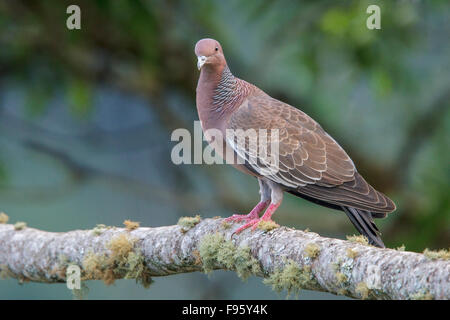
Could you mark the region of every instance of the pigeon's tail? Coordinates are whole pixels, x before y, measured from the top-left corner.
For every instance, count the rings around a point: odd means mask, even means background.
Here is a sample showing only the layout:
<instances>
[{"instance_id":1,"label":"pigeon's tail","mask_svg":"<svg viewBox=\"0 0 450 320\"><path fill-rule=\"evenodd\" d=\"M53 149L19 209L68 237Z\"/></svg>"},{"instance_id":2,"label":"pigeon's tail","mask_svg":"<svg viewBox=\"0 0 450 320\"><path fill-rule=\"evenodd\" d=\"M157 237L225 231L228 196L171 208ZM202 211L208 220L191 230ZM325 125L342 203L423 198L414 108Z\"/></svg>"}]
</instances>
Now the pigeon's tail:
<instances>
[{"instance_id":1,"label":"pigeon's tail","mask_svg":"<svg viewBox=\"0 0 450 320\"><path fill-rule=\"evenodd\" d=\"M379 247L384 248L385 246L379 235L380 233L377 227L372 219L372 214L368 211L366 211L350 207L343 206L342 208L358 231L367 238L370 244Z\"/></svg>"}]
</instances>

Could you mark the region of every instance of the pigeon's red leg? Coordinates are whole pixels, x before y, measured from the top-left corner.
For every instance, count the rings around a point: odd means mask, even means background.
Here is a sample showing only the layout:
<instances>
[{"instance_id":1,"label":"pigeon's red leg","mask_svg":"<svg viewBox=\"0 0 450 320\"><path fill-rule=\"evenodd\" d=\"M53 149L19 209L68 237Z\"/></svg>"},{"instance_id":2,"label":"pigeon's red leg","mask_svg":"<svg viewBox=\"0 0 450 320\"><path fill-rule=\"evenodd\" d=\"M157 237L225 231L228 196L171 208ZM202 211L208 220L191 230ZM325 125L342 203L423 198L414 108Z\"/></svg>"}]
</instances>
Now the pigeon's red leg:
<instances>
[{"instance_id":1,"label":"pigeon's red leg","mask_svg":"<svg viewBox=\"0 0 450 320\"><path fill-rule=\"evenodd\" d=\"M267 209L261 218L261 220L266 221L272 221L271 217L273 214L277 209L280 206L281 202L277 203L274 203L270 204L269 208L267 208Z\"/></svg>"},{"instance_id":2,"label":"pigeon's red leg","mask_svg":"<svg viewBox=\"0 0 450 320\"><path fill-rule=\"evenodd\" d=\"M259 223L259 222L263 221L267 222L274 221L270 218L276 210L280 205L281 201L277 203L271 203L261 218L256 218L251 220L247 223L237 229L234 233L237 234L246 229L252 226L252 230L255 230Z\"/></svg>"},{"instance_id":3,"label":"pigeon's red leg","mask_svg":"<svg viewBox=\"0 0 450 320\"><path fill-rule=\"evenodd\" d=\"M271 200L265 200L267 201L262 201L257 204L251 211L250 213L246 215L236 214L225 219L225 221L230 222L234 222L247 221L257 219L259 218L259 214L266 208L270 201Z\"/></svg>"}]
</instances>

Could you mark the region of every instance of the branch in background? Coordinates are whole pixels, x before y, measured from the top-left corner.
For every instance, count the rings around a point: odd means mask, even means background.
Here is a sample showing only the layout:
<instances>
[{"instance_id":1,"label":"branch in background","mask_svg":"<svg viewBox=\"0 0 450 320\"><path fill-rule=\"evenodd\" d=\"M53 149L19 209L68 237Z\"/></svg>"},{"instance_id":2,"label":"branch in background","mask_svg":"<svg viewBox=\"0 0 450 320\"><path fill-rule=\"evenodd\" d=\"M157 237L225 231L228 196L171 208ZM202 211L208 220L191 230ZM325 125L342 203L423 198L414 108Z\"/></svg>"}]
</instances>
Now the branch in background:
<instances>
[{"instance_id":1,"label":"branch in background","mask_svg":"<svg viewBox=\"0 0 450 320\"><path fill-rule=\"evenodd\" d=\"M236 225L229 225L219 218L201 220L197 217L180 219L180 225L152 228L140 228L128 222L127 228L99 227L92 230L79 230L62 233L52 233L10 224L0 224L0 274L24 281L49 282L65 282L67 267L72 264L80 265L82 279L102 279L108 284L119 278L134 278L145 286L151 284L151 277L199 271L209 272L216 269L234 270L243 280L251 275L265 277L264 282L271 285L276 290L287 289L289 293L297 291L301 288L344 295L356 298L385 299L410 299L419 298L450 299L450 263L447 252L424 254L372 247L356 242L321 237L314 233L290 229L283 227L268 231L246 231L238 235L232 235Z\"/></svg>"}]
</instances>

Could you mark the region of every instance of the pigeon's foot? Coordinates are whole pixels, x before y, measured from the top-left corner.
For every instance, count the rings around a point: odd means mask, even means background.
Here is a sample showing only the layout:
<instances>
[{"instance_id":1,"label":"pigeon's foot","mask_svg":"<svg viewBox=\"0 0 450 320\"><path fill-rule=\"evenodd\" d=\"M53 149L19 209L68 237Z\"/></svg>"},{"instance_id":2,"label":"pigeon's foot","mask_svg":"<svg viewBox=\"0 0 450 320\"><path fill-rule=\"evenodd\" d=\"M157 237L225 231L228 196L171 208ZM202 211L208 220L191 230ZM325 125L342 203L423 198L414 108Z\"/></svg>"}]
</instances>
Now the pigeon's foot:
<instances>
[{"instance_id":1,"label":"pigeon's foot","mask_svg":"<svg viewBox=\"0 0 450 320\"><path fill-rule=\"evenodd\" d=\"M246 229L252 226L252 230L255 230L261 222L265 223L269 223L277 226L277 225L271 218L272 215L279 206L281 202L277 204L270 204L270 205L267 209L262 217L260 218L257 217L252 219L242 226L237 229L233 234L237 234Z\"/></svg>"},{"instance_id":2,"label":"pigeon's foot","mask_svg":"<svg viewBox=\"0 0 450 320\"><path fill-rule=\"evenodd\" d=\"M248 222L259 218L259 214L266 208L269 203L269 201L263 201L259 203L255 206L255 207L250 213L246 215L240 214L236 214L229 217L224 220L227 222L239 222L244 221Z\"/></svg>"},{"instance_id":3,"label":"pigeon's foot","mask_svg":"<svg viewBox=\"0 0 450 320\"><path fill-rule=\"evenodd\" d=\"M225 219L226 222L235 222L248 221L259 218L258 214L253 214L252 212L246 215L244 214L235 214Z\"/></svg>"},{"instance_id":4,"label":"pigeon's foot","mask_svg":"<svg viewBox=\"0 0 450 320\"><path fill-rule=\"evenodd\" d=\"M259 226L261 222L266 223L273 224L276 228L278 225L271 219L263 219L263 217L259 218L253 219L248 222L242 226L237 229L234 233L235 234L237 234L246 229L250 227L252 227L252 231L253 231Z\"/></svg>"}]
</instances>

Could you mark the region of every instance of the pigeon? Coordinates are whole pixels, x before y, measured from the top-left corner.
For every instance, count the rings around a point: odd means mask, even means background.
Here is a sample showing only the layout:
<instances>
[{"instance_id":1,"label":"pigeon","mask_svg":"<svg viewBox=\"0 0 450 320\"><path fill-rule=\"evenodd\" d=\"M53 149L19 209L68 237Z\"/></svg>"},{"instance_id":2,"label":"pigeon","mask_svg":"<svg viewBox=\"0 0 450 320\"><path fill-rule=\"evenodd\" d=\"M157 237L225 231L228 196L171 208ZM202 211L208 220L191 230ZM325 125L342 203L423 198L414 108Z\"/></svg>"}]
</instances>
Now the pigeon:
<instances>
[{"instance_id":1,"label":"pigeon","mask_svg":"<svg viewBox=\"0 0 450 320\"><path fill-rule=\"evenodd\" d=\"M254 85L235 77L229 69L220 42L207 38L196 42L195 53L200 74L196 91L196 102L199 119L206 139L215 152L237 169L258 179L260 190L261 200L248 215L235 214L225 220L232 222L245 222L234 233L238 233L250 227L254 230L261 222L273 222L272 216L282 202L284 191L317 204L344 212L358 231L368 239L369 244L379 247L385 247L373 218L383 218L396 209L394 202L382 193L374 189L358 172L354 163L341 146L313 119L297 108L273 98ZM248 131L259 132L265 130L266 147L256 148L250 143L255 140L251 135L244 139L239 140L239 134L227 134ZM276 169L267 159L277 151ZM257 136L257 140L262 141L262 136ZM258 152L265 149L266 153Z\"/></svg>"}]
</instances>

